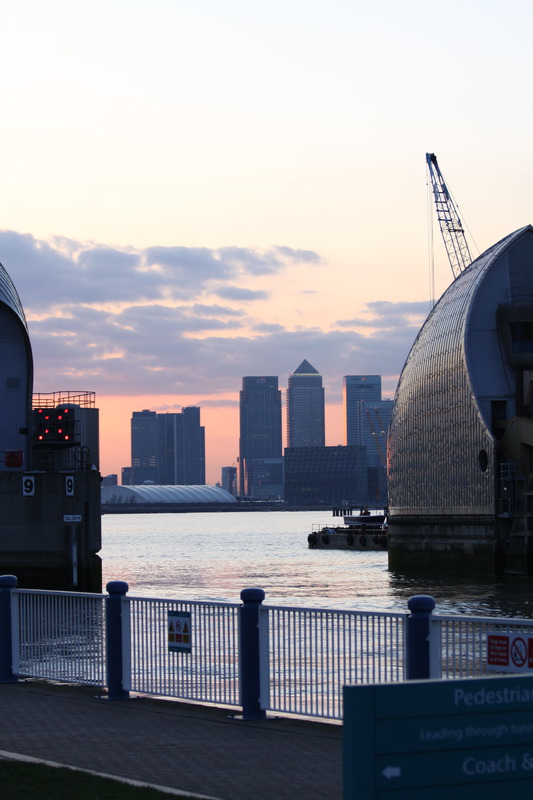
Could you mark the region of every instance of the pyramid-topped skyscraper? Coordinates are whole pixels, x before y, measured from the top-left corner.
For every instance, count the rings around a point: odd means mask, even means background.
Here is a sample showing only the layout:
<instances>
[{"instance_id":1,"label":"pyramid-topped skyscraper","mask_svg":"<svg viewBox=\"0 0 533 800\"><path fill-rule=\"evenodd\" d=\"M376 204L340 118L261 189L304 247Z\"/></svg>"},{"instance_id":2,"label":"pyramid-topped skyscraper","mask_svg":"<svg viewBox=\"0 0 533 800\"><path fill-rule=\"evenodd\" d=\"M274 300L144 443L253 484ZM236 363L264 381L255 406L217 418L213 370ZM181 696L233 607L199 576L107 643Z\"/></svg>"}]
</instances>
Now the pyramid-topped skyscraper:
<instances>
[{"instance_id":1,"label":"pyramid-topped skyscraper","mask_svg":"<svg viewBox=\"0 0 533 800\"><path fill-rule=\"evenodd\" d=\"M287 446L291 448L298 447L325 446L325 436L324 391L322 384L322 376L305 358L298 367L289 377L286 398L287 420Z\"/></svg>"}]
</instances>

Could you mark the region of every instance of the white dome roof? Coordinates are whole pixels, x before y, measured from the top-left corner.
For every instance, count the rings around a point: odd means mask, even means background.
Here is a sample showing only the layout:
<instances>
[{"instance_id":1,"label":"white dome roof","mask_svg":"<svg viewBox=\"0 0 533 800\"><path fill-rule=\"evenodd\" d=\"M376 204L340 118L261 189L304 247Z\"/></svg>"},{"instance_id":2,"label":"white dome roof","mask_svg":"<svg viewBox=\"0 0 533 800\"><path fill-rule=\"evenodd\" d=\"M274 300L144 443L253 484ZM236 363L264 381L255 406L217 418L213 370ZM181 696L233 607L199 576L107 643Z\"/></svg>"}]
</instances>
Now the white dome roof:
<instances>
[{"instance_id":1,"label":"white dome roof","mask_svg":"<svg viewBox=\"0 0 533 800\"><path fill-rule=\"evenodd\" d=\"M102 505L111 504L178 504L233 503L237 502L235 497L222 488L204 485L165 485L146 484L131 486L101 486L101 499Z\"/></svg>"}]
</instances>

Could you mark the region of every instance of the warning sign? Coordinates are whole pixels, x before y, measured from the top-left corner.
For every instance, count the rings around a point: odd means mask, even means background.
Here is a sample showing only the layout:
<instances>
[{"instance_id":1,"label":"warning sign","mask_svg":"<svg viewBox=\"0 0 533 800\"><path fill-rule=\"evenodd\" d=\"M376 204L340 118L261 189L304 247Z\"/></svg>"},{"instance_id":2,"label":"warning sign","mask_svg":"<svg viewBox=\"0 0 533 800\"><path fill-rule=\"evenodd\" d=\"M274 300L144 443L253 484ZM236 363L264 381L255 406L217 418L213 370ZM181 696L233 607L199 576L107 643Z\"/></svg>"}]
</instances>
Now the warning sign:
<instances>
[{"instance_id":1,"label":"warning sign","mask_svg":"<svg viewBox=\"0 0 533 800\"><path fill-rule=\"evenodd\" d=\"M523 672L533 669L533 637L521 634L498 633L500 634L488 634L487 639L487 667L493 671L504 672Z\"/></svg>"},{"instance_id":2,"label":"warning sign","mask_svg":"<svg viewBox=\"0 0 533 800\"><path fill-rule=\"evenodd\" d=\"M184 611L169 611L167 629L168 643L169 651L184 652L191 652L191 616L190 612Z\"/></svg>"}]
</instances>

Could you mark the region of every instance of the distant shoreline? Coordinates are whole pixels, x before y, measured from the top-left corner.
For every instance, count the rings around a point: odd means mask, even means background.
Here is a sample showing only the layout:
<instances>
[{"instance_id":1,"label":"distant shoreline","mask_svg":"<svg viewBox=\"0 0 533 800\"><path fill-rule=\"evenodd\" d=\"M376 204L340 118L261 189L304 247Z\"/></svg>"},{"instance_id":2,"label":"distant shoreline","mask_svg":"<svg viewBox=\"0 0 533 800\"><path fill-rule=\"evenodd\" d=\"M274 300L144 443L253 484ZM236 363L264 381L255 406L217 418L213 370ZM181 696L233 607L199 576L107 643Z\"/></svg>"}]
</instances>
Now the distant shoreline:
<instances>
[{"instance_id":1,"label":"distant shoreline","mask_svg":"<svg viewBox=\"0 0 533 800\"><path fill-rule=\"evenodd\" d=\"M139 503L125 504L106 504L101 506L101 514L134 514L169 513L195 513L218 512L281 511L328 511L333 513L332 507L320 506L298 506L288 505L282 502L238 502L219 504L215 503L197 504L143 504Z\"/></svg>"}]
</instances>

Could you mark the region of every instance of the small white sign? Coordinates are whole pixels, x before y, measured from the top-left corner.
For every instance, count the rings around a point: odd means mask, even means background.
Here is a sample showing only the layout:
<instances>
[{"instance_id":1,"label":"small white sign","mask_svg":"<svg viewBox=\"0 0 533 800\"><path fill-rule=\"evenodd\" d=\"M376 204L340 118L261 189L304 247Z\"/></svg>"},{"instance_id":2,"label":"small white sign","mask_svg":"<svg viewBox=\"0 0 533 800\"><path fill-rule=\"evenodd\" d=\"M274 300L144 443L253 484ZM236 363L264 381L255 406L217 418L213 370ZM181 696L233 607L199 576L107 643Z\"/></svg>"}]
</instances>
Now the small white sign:
<instances>
[{"instance_id":1,"label":"small white sign","mask_svg":"<svg viewBox=\"0 0 533 800\"><path fill-rule=\"evenodd\" d=\"M35 476L31 475L24 475L23 478L23 491L22 489L23 496L34 496L35 492Z\"/></svg>"},{"instance_id":2,"label":"small white sign","mask_svg":"<svg viewBox=\"0 0 533 800\"><path fill-rule=\"evenodd\" d=\"M191 616L190 612L182 611L168 611L168 617L167 630L169 651L180 652L191 652Z\"/></svg>"},{"instance_id":3,"label":"small white sign","mask_svg":"<svg viewBox=\"0 0 533 800\"><path fill-rule=\"evenodd\" d=\"M70 476L65 476L65 491L67 496L73 496L74 494L74 476L68 475Z\"/></svg>"},{"instance_id":4,"label":"small white sign","mask_svg":"<svg viewBox=\"0 0 533 800\"><path fill-rule=\"evenodd\" d=\"M63 521L66 522L72 523L81 522L82 520L82 516L80 515L64 515L63 517Z\"/></svg>"}]
</instances>

